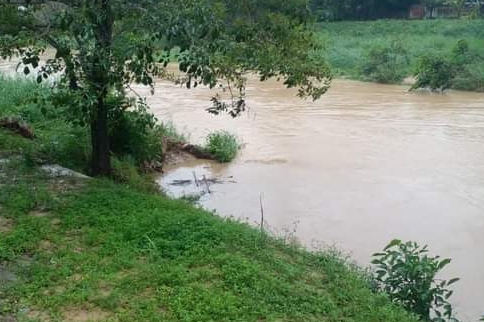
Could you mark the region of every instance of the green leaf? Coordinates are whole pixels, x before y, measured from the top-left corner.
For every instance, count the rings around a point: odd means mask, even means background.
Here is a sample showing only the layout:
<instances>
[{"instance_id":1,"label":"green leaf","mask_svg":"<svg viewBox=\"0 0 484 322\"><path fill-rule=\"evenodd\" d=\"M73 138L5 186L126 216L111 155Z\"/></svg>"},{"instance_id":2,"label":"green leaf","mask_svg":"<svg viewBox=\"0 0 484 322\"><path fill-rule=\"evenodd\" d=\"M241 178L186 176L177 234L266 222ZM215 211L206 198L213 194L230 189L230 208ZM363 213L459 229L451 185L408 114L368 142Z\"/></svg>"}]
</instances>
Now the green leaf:
<instances>
[{"instance_id":1,"label":"green leaf","mask_svg":"<svg viewBox=\"0 0 484 322\"><path fill-rule=\"evenodd\" d=\"M453 278L449 280L447 284L447 286L448 286L460 280L460 278Z\"/></svg>"},{"instance_id":2,"label":"green leaf","mask_svg":"<svg viewBox=\"0 0 484 322\"><path fill-rule=\"evenodd\" d=\"M402 244L402 241L397 239L395 239L391 241L384 249L384 251L386 251L391 248L398 245Z\"/></svg>"},{"instance_id":3,"label":"green leaf","mask_svg":"<svg viewBox=\"0 0 484 322\"><path fill-rule=\"evenodd\" d=\"M451 259L445 259L443 260L438 264L438 268L439 270L446 266L447 265L451 262Z\"/></svg>"}]
</instances>

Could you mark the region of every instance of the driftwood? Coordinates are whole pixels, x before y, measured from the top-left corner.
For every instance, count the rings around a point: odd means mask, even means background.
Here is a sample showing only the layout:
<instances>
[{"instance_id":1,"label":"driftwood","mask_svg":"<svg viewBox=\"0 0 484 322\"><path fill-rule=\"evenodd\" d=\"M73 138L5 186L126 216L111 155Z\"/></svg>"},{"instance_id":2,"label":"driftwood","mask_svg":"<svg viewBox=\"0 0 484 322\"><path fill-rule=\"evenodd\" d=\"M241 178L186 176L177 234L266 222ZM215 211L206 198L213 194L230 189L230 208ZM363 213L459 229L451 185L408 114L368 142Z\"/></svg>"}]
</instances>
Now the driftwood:
<instances>
[{"instance_id":1,"label":"driftwood","mask_svg":"<svg viewBox=\"0 0 484 322\"><path fill-rule=\"evenodd\" d=\"M34 133L33 132L28 126L28 125L21 123L18 119L12 118L5 118L0 120L0 128L3 128L15 133L25 138L30 139L34 139L35 137Z\"/></svg>"},{"instance_id":2,"label":"driftwood","mask_svg":"<svg viewBox=\"0 0 484 322\"><path fill-rule=\"evenodd\" d=\"M166 138L164 144L165 148L164 150L168 152L173 151L181 151L190 154L196 158L200 159L215 160L217 159L210 153L200 146L181 142L172 141Z\"/></svg>"},{"instance_id":3,"label":"driftwood","mask_svg":"<svg viewBox=\"0 0 484 322\"><path fill-rule=\"evenodd\" d=\"M179 179L171 181L170 185L175 186L187 186L193 184L195 184L198 188L202 183L207 187L209 191L210 190L208 186L209 184L218 184L231 183L235 183L235 181L225 181L214 178L206 178L205 175L201 178L203 179L196 178L196 180L184 179Z\"/></svg>"}]
</instances>

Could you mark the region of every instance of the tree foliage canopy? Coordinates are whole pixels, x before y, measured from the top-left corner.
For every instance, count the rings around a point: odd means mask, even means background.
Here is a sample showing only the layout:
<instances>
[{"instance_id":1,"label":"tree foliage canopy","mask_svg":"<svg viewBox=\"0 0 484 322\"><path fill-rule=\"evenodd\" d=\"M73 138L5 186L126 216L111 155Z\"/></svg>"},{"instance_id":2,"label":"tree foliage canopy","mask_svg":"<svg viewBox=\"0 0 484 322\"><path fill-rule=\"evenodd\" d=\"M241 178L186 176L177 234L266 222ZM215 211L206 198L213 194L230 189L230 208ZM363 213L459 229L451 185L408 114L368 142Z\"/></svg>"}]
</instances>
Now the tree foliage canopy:
<instances>
[{"instance_id":1,"label":"tree foliage canopy","mask_svg":"<svg viewBox=\"0 0 484 322\"><path fill-rule=\"evenodd\" d=\"M143 101L133 102L126 93L133 82L153 87L154 77L167 75L167 64L176 60L184 76L176 79L189 88L200 84L230 92L232 99L227 102L216 96L209 111L213 113L228 112L234 117L245 109L244 91L245 85L244 73L258 73L261 81L273 77L282 79L287 87L299 87L299 96L317 99L328 89L330 78L329 69L323 61L311 59L311 51L317 44L306 27L310 14L305 0L270 0L262 2L254 0L175 0L155 1L99 0L27 1L19 8L18 1L0 0L0 53L3 57L20 56L27 74L35 69L39 83L53 73L60 76L55 92L73 108L73 120L90 125L93 149L93 173L109 174L109 139L106 134L110 115L133 106L142 105ZM55 56L41 65L39 55L48 47L55 48Z\"/></svg>"}]
</instances>

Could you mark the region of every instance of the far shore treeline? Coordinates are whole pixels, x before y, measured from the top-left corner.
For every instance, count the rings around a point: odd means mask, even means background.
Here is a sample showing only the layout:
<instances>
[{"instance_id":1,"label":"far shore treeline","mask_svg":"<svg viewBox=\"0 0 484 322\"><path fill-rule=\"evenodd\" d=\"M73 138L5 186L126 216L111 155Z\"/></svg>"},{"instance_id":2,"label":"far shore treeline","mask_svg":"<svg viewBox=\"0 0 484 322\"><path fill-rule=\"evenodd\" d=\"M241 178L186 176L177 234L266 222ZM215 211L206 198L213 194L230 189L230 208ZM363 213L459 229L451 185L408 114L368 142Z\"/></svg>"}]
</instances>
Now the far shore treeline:
<instances>
[{"instance_id":1,"label":"far shore treeline","mask_svg":"<svg viewBox=\"0 0 484 322\"><path fill-rule=\"evenodd\" d=\"M482 5L484 1L476 0L374 0L310 0L310 6L317 19L321 21L363 20L390 18L422 18L452 17L456 18L462 15L479 16L482 14Z\"/></svg>"}]
</instances>

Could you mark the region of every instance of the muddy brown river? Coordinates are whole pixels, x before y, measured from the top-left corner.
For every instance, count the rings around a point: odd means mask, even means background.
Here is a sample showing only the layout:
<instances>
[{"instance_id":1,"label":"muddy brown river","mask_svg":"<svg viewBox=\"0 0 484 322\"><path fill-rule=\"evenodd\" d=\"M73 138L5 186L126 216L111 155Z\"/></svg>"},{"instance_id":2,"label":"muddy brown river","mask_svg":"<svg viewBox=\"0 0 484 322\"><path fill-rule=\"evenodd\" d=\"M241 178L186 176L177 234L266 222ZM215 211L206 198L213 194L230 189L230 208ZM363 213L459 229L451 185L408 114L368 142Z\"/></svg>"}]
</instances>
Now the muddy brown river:
<instances>
[{"instance_id":1,"label":"muddy brown river","mask_svg":"<svg viewBox=\"0 0 484 322\"><path fill-rule=\"evenodd\" d=\"M224 216L232 216L255 225L260 223L260 197L264 207L266 228L277 235L295 238L310 249L332 246L350 254L361 265L369 265L371 254L382 249L391 239L398 238L428 244L433 253L454 259L442 274L442 278L461 277L461 281L455 284L453 300L460 318L465 321L476 321L484 311L484 93L450 92L446 94L409 93L407 86L381 85L342 80L335 80L330 91L317 102L299 100L295 90L288 90L275 81L263 83L251 79L247 91L249 111L236 119L225 116L213 116L204 111L213 92L204 88L186 90L168 82L158 81L154 97L148 90L138 87L140 94L147 96L153 111L161 121L171 121L195 143L203 143L205 135L215 130L227 130L237 135L243 146L236 161L223 165L207 161L192 161L168 168L158 182L171 196L202 195L199 204ZM210 184L210 194L204 184L172 185L178 180L193 180L194 174L198 178L218 179L219 183ZM0 71L10 71L13 64L3 62Z\"/></svg>"},{"instance_id":2,"label":"muddy brown river","mask_svg":"<svg viewBox=\"0 0 484 322\"><path fill-rule=\"evenodd\" d=\"M263 83L251 80L247 93L250 111L235 120L227 116L212 116L203 110L210 105L211 91L201 88L188 91L166 82L159 82L154 96L148 99L155 113L162 121L171 121L194 142L201 143L209 132L222 129L235 133L244 145L235 162L224 165L203 161L193 161L168 169L158 181L166 191L175 197L204 193L208 189L202 184L172 185L177 180L192 180L194 176L219 179L222 183L210 185L211 194L205 193L199 201L203 207L224 216L232 216L257 225L260 221L260 196L262 196L266 226L279 236L295 236L303 244L311 248L334 246L351 254L361 265L368 265L372 253L382 249L391 239L398 238L428 244L433 253L454 259L442 275L446 278L458 276L463 279L455 286L454 303L461 319L475 322L484 311L484 94L453 92L445 94L409 93L407 86L390 86L342 80L336 80L328 93L318 102L299 100L294 90L287 90L275 81Z\"/></svg>"}]
</instances>

